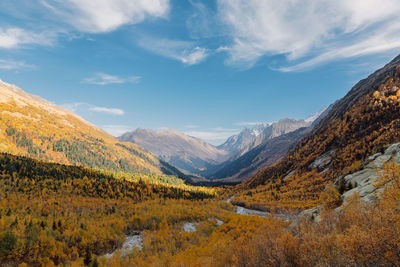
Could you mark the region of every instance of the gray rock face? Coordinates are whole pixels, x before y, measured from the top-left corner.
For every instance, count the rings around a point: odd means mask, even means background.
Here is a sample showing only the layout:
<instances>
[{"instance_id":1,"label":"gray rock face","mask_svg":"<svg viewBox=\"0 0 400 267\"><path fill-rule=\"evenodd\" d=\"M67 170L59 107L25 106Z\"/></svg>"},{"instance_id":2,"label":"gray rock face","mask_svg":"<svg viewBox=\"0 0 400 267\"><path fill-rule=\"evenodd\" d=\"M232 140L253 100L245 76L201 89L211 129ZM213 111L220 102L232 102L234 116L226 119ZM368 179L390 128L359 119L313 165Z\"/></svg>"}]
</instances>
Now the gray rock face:
<instances>
[{"instance_id":1,"label":"gray rock face","mask_svg":"<svg viewBox=\"0 0 400 267\"><path fill-rule=\"evenodd\" d=\"M380 176L380 172L384 166L384 164L392 160L400 165L400 143L397 143L390 146L385 150L384 154L378 153L368 158L368 162L366 166L363 170L348 175L343 178L346 184L351 184L354 188L346 192L342 196L342 200L345 202L351 196L355 193L358 193L363 200L368 201L372 201L376 199L376 194L374 194L377 190L376 186L377 180Z\"/></svg>"},{"instance_id":2,"label":"gray rock face","mask_svg":"<svg viewBox=\"0 0 400 267\"><path fill-rule=\"evenodd\" d=\"M142 250L143 246L143 235L139 234L137 235L130 235L126 236L126 238L122 246L121 251L121 255L119 256L123 257L127 255L132 252L133 248L135 248L139 251ZM103 255L107 258L112 258L116 251L110 253Z\"/></svg>"},{"instance_id":3,"label":"gray rock face","mask_svg":"<svg viewBox=\"0 0 400 267\"><path fill-rule=\"evenodd\" d=\"M351 185L352 189L344 193L341 197L344 206L348 202L349 198L356 193L360 194L361 199L367 202L371 202L377 199L378 195L383 189L378 189L376 186L377 180L380 176L380 172L384 166L384 164L393 160L396 164L400 165L400 143L397 143L390 146L385 150L384 154L377 153L367 158L366 166L364 169L348 175L339 177L335 181L336 186L341 180L344 181L347 187ZM317 223L320 219L321 205L307 210L305 210L298 214L298 218L304 217L309 218L313 218ZM328 158L327 156L315 161L315 167L326 158ZM342 206L341 206L336 209L337 211L341 210ZM298 219L292 224L295 225L298 221Z\"/></svg>"},{"instance_id":4,"label":"gray rock face","mask_svg":"<svg viewBox=\"0 0 400 267\"><path fill-rule=\"evenodd\" d=\"M189 232L189 233L197 231L197 223L193 222L188 222L183 225L183 229L185 232Z\"/></svg>"},{"instance_id":5,"label":"gray rock face","mask_svg":"<svg viewBox=\"0 0 400 267\"><path fill-rule=\"evenodd\" d=\"M329 164L336 153L336 150L332 150L324 154L317 158L314 162L309 165L309 169L314 170L312 169L317 169L321 171L325 169Z\"/></svg>"}]
</instances>

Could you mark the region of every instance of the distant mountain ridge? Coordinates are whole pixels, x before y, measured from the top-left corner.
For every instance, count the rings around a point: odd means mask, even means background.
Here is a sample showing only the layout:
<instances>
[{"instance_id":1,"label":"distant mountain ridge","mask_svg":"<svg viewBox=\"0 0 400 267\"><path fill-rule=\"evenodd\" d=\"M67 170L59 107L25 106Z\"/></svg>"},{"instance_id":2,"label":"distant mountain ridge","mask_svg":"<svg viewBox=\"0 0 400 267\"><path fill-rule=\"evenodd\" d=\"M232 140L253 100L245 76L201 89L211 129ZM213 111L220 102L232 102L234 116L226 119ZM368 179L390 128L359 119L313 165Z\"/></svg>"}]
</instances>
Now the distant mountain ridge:
<instances>
[{"instance_id":1,"label":"distant mountain ridge","mask_svg":"<svg viewBox=\"0 0 400 267\"><path fill-rule=\"evenodd\" d=\"M134 143L143 147L147 150L157 155L162 159L176 167L191 173L198 174L206 170L210 166L220 163L229 158L229 154L227 151L221 150L200 139L186 135L178 131L170 129L160 130L138 129L131 132L130 131L117 138L121 141Z\"/></svg>"},{"instance_id":2,"label":"distant mountain ridge","mask_svg":"<svg viewBox=\"0 0 400 267\"><path fill-rule=\"evenodd\" d=\"M242 130L239 134L234 135L230 137L222 144L216 147L220 150L228 151L229 152L233 155L234 155L248 148L256 139L269 125L268 123L260 123L251 128L246 128Z\"/></svg>"},{"instance_id":3,"label":"distant mountain ridge","mask_svg":"<svg viewBox=\"0 0 400 267\"><path fill-rule=\"evenodd\" d=\"M227 161L214 168L208 175L209 179L214 179L219 181L240 182L252 176L259 170L265 167L272 165L281 159L297 141L311 130L315 122L324 114L325 114L326 108L325 108L305 120L286 119L282 119L265 127L262 132L257 135L252 142L251 142L238 153Z\"/></svg>"},{"instance_id":4,"label":"distant mountain ridge","mask_svg":"<svg viewBox=\"0 0 400 267\"><path fill-rule=\"evenodd\" d=\"M188 173L202 176L207 178L218 179L225 178L230 181L238 182L247 178L260 168L271 165L284 156L287 151L292 144L297 141L301 134L305 134L305 130L299 131L295 134L291 135L287 135L300 129L310 127L317 118L322 114L324 109L306 120L283 119L271 124L265 123L258 124L251 128L245 128L239 133L228 138L222 145L214 146L198 138L186 135L178 131L169 129L161 130L138 129L124 134L117 138L121 141L134 143L157 155L162 159L183 171ZM272 142L275 138L286 135L282 138ZM258 147L261 145L266 145L265 150ZM245 168L246 164L250 168Z\"/></svg>"},{"instance_id":5,"label":"distant mountain ridge","mask_svg":"<svg viewBox=\"0 0 400 267\"><path fill-rule=\"evenodd\" d=\"M0 151L16 155L26 156L43 161L60 163L118 172L141 172L163 174L174 174L184 176L177 169L162 161L139 146L129 143L122 143L99 128L70 112L37 96L29 94L14 85L0 81Z\"/></svg>"}]
</instances>

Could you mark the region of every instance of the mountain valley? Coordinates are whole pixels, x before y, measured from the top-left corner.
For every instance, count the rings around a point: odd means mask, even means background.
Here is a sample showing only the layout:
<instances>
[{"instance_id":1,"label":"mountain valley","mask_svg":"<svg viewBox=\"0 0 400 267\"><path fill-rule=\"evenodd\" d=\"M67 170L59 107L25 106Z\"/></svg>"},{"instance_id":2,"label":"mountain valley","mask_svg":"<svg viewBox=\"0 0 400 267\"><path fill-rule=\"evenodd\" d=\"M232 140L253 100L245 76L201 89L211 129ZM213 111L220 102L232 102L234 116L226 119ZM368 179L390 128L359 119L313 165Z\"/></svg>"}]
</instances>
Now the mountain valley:
<instances>
[{"instance_id":1,"label":"mountain valley","mask_svg":"<svg viewBox=\"0 0 400 267\"><path fill-rule=\"evenodd\" d=\"M400 266L400 44L400 0L337 1L263 0L172 1L168 0L66 0L2 0L0 7L0 267L378 267Z\"/></svg>"}]
</instances>

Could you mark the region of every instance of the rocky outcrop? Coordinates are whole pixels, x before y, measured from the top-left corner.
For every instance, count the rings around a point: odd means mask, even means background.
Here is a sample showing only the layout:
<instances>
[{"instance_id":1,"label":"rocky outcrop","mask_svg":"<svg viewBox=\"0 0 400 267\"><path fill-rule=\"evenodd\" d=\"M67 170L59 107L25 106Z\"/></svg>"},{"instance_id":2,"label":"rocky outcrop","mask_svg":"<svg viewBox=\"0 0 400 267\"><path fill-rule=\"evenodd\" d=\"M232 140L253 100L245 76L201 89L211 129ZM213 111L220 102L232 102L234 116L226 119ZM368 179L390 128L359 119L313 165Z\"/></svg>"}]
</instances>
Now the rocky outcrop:
<instances>
[{"instance_id":1,"label":"rocky outcrop","mask_svg":"<svg viewBox=\"0 0 400 267\"><path fill-rule=\"evenodd\" d=\"M355 193L358 193L363 200L368 202L372 201L377 198L375 193L377 190L376 184L377 180L380 176L380 172L384 166L384 164L390 161L394 161L396 164L400 165L400 143L396 143L387 148L384 153L378 153L368 158L366 165L364 169L359 171L352 174L346 175L343 179L347 186L352 187L352 189L347 191L342 195L342 199L345 204L346 200Z\"/></svg>"},{"instance_id":2,"label":"rocky outcrop","mask_svg":"<svg viewBox=\"0 0 400 267\"><path fill-rule=\"evenodd\" d=\"M336 178L334 184L338 187L343 186L350 189L341 194L342 205L336 209L340 210L342 206L347 204L349 199L357 193L364 202L372 202L379 197L379 192L384 189L378 189L376 185L377 183L381 172L386 163L392 161L399 165L400 165L400 143L390 145L383 153L377 153L369 157L364 164L365 167L361 170L354 173ZM304 217L313 219L316 221L320 220L321 205L310 209L305 210L298 214L298 218ZM296 218L295 223L298 221Z\"/></svg>"}]
</instances>

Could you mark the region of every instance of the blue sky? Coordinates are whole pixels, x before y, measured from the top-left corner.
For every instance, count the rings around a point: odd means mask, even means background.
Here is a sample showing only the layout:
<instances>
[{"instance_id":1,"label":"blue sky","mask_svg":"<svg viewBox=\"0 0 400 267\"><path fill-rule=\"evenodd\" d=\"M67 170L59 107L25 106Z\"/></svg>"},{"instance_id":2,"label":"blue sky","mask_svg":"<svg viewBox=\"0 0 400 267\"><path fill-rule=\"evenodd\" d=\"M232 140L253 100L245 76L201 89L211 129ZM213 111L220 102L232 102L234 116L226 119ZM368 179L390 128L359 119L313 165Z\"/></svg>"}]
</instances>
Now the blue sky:
<instances>
[{"instance_id":1,"label":"blue sky","mask_svg":"<svg viewBox=\"0 0 400 267\"><path fill-rule=\"evenodd\" d=\"M396 0L320 0L217 0L211 1L149 0L1 0L0 5L0 79L17 85L27 92L35 94L71 110L114 135L139 127L152 129L173 128L218 144L231 135L258 122L273 122L285 117L300 119L305 118L345 95L355 83L400 53L400 2Z\"/></svg>"}]
</instances>

